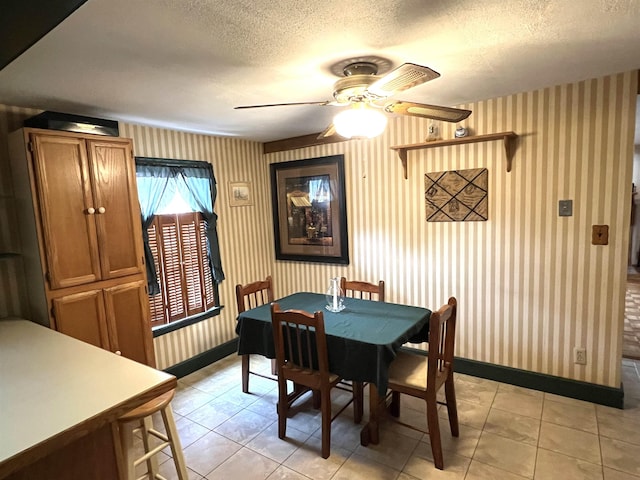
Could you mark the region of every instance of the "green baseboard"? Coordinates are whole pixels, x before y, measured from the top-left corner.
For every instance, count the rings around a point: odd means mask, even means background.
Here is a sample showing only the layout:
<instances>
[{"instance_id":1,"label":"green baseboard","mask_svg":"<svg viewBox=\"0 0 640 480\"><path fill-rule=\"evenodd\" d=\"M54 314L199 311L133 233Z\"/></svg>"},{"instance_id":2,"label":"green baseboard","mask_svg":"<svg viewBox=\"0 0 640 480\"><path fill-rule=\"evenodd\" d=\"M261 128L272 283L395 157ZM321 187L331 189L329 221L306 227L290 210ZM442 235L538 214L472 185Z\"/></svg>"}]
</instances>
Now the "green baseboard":
<instances>
[{"instance_id":1,"label":"green baseboard","mask_svg":"<svg viewBox=\"0 0 640 480\"><path fill-rule=\"evenodd\" d=\"M237 352L238 339L237 338L228 342L201 353L191 358L163 370L179 378L180 378L207 366L232 354L236 354Z\"/></svg>"},{"instance_id":2,"label":"green baseboard","mask_svg":"<svg viewBox=\"0 0 640 480\"><path fill-rule=\"evenodd\" d=\"M523 370L463 358L455 357L454 370L459 373L550 393L617 408L624 409L624 391L622 387L616 388ZM164 370L180 378L237 352L238 339L234 339ZM426 351L402 347L417 353L426 354Z\"/></svg>"},{"instance_id":3,"label":"green baseboard","mask_svg":"<svg viewBox=\"0 0 640 480\"><path fill-rule=\"evenodd\" d=\"M454 372L501 382L585 401L617 408L624 409L624 392L622 387L616 388L549 375L508 367L462 358L456 357L454 361ZM426 354L423 350L409 349L409 350Z\"/></svg>"}]
</instances>

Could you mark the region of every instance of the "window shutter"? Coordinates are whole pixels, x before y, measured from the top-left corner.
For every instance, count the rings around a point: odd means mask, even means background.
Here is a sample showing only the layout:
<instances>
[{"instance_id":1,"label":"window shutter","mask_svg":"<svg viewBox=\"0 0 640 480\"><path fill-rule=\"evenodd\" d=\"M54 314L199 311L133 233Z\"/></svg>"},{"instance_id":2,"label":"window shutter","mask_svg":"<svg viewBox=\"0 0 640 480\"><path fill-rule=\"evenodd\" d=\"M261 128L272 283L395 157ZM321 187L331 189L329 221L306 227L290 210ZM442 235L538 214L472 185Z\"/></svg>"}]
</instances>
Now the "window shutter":
<instances>
[{"instance_id":1,"label":"window shutter","mask_svg":"<svg viewBox=\"0 0 640 480\"><path fill-rule=\"evenodd\" d=\"M199 211L179 214L157 214L148 230L150 248L153 255L162 295L149 296L153 326L160 325L201 313L218 305L218 294L212 276L207 254L206 223Z\"/></svg>"},{"instance_id":2,"label":"window shutter","mask_svg":"<svg viewBox=\"0 0 640 480\"><path fill-rule=\"evenodd\" d=\"M150 310L151 318L150 316L151 326L161 325L167 322L165 307L164 308L165 302L163 298L165 293L165 289L161 287L161 293L153 296L149 296ZM149 240L149 244L153 257L156 271L158 275L158 280L161 286L163 285L162 276L164 269L159 268L161 259L160 250L158 243L159 239L157 233L159 229L155 218L154 220L147 230Z\"/></svg>"},{"instance_id":3,"label":"window shutter","mask_svg":"<svg viewBox=\"0 0 640 480\"><path fill-rule=\"evenodd\" d=\"M185 279L184 288L186 295L186 301L187 315L193 315L204 311L200 273L199 251L197 229L197 218L198 214L195 212L191 212L178 215L180 232L182 265Z\"/></svg>"},{"instance_id":4,"label":"window shutter","mask_svg":"<svg viewBox=\"0 0 640 480\"><path fill-rule=\"evenodd\" d=\"M186 311L185 304L186 304L182 289L184 282L182 276L177 219L176 215L161 215L159 218L164 264L164 287L166 302L168 309L169 322L173 321L180 318L184 318Z\"/></svg>"}]
</instances>

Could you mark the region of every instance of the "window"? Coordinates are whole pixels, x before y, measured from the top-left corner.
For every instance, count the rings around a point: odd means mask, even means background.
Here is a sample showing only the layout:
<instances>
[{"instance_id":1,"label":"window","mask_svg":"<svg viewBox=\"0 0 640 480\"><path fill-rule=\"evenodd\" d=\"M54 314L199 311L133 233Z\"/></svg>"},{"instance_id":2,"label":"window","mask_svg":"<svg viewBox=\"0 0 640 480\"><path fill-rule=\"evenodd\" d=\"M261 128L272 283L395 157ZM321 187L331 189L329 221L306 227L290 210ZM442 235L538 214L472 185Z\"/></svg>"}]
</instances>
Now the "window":
<instances>
[{"instance_id":1,"label":"window","mask_svg":"<svg viewBox=\"0 0 640 480\"><path fill-rule=\"evenodd\" d=\"M216 189L211 165L205 162L192 162L158 159L136 158L136 169L143 224L152 326L156 327L185 319L200 317L206 318L206 313L219 305L217 284L225 278L221 266L216 227L217 217L213 211Z\"/></svg>"}]
</instances>

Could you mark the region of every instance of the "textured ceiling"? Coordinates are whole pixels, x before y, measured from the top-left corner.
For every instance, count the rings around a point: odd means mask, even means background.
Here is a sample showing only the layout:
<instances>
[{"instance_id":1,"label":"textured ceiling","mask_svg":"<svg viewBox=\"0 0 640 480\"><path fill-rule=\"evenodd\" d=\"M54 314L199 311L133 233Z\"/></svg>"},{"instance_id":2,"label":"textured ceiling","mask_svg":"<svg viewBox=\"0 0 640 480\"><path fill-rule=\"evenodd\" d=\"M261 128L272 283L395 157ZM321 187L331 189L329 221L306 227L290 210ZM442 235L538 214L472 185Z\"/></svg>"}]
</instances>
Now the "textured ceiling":
<instances>
[{"instance_id":1,"label":"textured ceiling","mask_svg":"<svg viewBox=\"0 0 640 480\"><path fill-rule=\"evenodd\" d=\"M269 141L323 131L338 109L326 106L294 106L234 111L234 105L331 100L333 83L337 80L328 67L346 58L377 54L388 59L396 66L407 61L428 66L439 72L441 77L398 95L399 99L450 106L640 68L640 0L508 0L327 0L310 2L299 0L90 0L0 72L0 103L80 114L168 128L262 141Z\"/></svg>"}]
</instances>

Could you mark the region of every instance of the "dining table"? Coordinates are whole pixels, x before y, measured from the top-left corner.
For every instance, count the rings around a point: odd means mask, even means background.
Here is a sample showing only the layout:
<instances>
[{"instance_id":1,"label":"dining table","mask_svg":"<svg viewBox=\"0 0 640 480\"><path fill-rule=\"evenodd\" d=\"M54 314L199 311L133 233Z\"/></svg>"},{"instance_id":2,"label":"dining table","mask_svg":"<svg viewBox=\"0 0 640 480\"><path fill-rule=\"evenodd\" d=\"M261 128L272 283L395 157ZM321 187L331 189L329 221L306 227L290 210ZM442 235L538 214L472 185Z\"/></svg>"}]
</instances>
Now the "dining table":
<instances>
[{"instance_id":1,"label":"dining table","mask_svg":"<svg viewBox=\"0 0 640 480\"><path fill-rule=\"evenodd\" d=\"M416 343L427 340L431 311L425 308L401 304L346 297L343 302L344 310L333 312L327 308L328 303L325 295L311 292L297 292L276 300L282 310L295 309L311 312L323 311L330 371L346 380L369 383L370 408L368 421L361 431L361 441L363 445L378 443L379 437L378 425L380 408L385 399L388 383L389 368L401 346L408 342ZM238 354L259 354L269 358L276 358L271 323L270 303L243 312L238 316L236 330L238 337Z\"/></svg>"}]
</instances>

